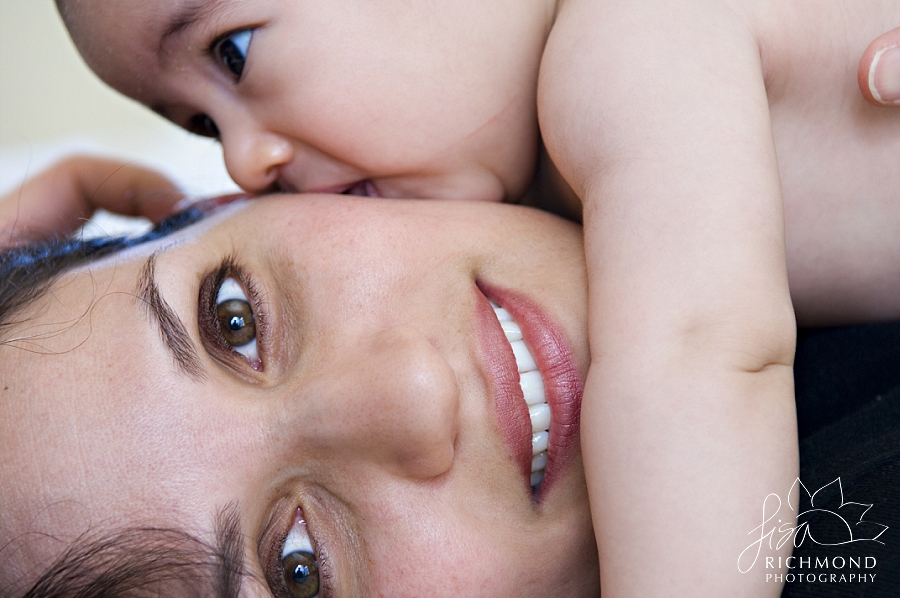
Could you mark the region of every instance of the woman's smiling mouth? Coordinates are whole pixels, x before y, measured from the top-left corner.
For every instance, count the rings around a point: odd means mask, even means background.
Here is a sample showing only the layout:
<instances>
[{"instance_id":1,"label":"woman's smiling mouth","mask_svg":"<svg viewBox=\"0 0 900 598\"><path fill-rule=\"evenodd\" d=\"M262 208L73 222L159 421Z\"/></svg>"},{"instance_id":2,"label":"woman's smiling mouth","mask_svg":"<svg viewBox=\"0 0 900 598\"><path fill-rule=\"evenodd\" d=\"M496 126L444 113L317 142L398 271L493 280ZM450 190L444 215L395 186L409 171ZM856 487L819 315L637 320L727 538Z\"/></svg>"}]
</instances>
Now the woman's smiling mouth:
<instances>
[{"instance_id":1,"label":"woman's smiling mouth","mask_svg":"<svg viewBox=\"0 0 900 598\"><path fill-rule=\"evenodd\" d=\"M574 356L562 332L537 303L515 291L493 287L480 280L476 283L484 304L479 309L483 327L487 373L494 390L495 404L500 429L514 460L518 464L536 502L541 503L578 453L580 412L583 384L575 365Z\"/></svg>"},{"instance_id":2,"label":"woman's smiling mouth","mask_svg":"<svg viewBox=\"0 0 900 598\"><path fill-rule=\"evenodd\" d=\"M537 495L543 478L548 456L547 450L549 430L551 426L551 411L546 399L543 379L532 355L523 339L521 330L508 311L491 301L494 312L512 349L519 374L519 382L528 408L532 431L532 455L530 483L533 494Z\"/></svg>"}]
</instances>

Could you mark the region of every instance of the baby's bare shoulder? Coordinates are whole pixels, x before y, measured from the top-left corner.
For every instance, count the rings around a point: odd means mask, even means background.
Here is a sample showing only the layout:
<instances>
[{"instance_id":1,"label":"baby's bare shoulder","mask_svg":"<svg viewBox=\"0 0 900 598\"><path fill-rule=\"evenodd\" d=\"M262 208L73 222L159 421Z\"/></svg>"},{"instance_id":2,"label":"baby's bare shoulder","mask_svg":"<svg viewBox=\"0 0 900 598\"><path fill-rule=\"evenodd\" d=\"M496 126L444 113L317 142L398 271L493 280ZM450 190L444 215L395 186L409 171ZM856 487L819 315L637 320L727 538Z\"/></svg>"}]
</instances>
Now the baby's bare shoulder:
<instances>
[{"instance_id":1,"label":"baby's bare shoulder","mask_svg":"<svg viewBox=\"0 0 900 598\"><path fill-rule=\"evenodd\" d=\"M710 23L717 23L724 38L728 36L730 28L745 28L755 23L760 3L743 0L624 0L616 2L597 2L593 0L557 0L554 27L569 33L578 32L602 31L614 37L640 35L648 32L670 30L677 26L680 31L690 34L694 30L702 31ZM577 42L596 42L601 40L582 39Z\"/></svg>"},{"instance_id":2,"label":"baby's bare shoulder","mask_svg":"<svg viewBox=\"0 0 900 598\"><path fill-rule=\"evenodd\" d=\"M579 182L598 176L597 169L635 155L630 150L647 135L643 149L660 148L661 142L675 140L674 129L658 128L654 123L671 124L686 114L713 111L724 119L734 106L720 100L726 87L734 98L749 97L762 91L759 50L750 19L730 1L714 2L707 0L628 0L617 2L597 2L589 0L563 0L544 49L538 88L538 111L546 144L567 180L580 195Z\"/></svg>"}]
</instances>

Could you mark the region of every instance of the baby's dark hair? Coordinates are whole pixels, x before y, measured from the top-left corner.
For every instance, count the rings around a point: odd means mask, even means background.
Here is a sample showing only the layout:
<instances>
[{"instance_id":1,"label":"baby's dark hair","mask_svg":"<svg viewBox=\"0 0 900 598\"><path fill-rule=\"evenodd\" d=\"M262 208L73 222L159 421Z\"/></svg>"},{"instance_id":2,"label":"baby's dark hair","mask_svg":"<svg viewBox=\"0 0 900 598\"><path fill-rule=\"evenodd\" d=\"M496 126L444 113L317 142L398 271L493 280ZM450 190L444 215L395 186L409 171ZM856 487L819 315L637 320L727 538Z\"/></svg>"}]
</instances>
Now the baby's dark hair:
<instances>
[{"instance_id":1,"label":"baby's dark hair","mask_svg":"<svg viewBox=\"0 0 900 598\"><path fill-rule=\"evenodd\" d=\"M164 237L197 222L205 215L200 208L190 208L171 217L144 234L136 237L104 237L91 239L73 238L63 238L47 241L28 243L0 251L0 342L9 328L19 323L14 317L16 313L42 296L54 281L62 274L69 270L113 254L119 251Z\"/></svg>"},{"instance_id":2,"label":"baby's dark hair","mask_svg":"<svg viewBox=\"0 0 900 598\"><path fill-rule=\"evenodd\" d=\"M71 0L54 0L57 10L66 29L70 29L72 24L71 18L69 12Z\"/></svg>"},{"instance_id":3,"label":"baby's dark hair","mask_svg":"<svg viewBox=\"0 0 900 598\"><path fill-rule=\"evenodd\" d=\"M67 15L66 11L68 4L67 0L55 0L56 7L64 22L66 21Z\"/></svg>"}]
</instances>

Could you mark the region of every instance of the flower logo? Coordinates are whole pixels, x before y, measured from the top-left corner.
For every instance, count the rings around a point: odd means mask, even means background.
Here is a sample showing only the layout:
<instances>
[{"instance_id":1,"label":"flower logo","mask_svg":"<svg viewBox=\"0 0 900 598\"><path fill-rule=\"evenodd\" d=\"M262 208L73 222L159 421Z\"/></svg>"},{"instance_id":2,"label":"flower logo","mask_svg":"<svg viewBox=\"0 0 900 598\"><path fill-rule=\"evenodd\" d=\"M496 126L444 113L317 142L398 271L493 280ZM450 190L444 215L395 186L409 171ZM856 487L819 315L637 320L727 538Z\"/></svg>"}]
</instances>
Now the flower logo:
<instances>
[{"instance_id":1,"label":"flower logo","mask_svg":"<svg viewBox=\"0 0 900 598\"><path fill-rule=\"evenodd\" d=\"M798 477L794 482L788 493L787 505L791 512L786 518L788 522L779 519L773 522L781 511L783 502L778 494L768 494L763 503L763 522L748 534L759 533L759 537L742 551L738 559L738 570L747 573L756 563L763 545L767 541L769 549L778 549L793 538L793 547L800 547L807 539L818 545L833 546L865 541L870 541L885 544L878 539L889 527L885 525L864 519L873 504L845 501L840 476L812 493L807 488ZM796 506L792 499L796 492ZM791 525L796 518L797 525ZM777 533L778 539L772 545Z\"/></svg>"},{"instance_id":2,"label":"flower logo","mask_svg":"<svg viewBox=\"0 0 900 598\"><path fill-rule=\"evenodd\" d=\"M797 513L797 525L794 529L794 546L799 548L807 538L816 544L832 546L862 541L873 541L885 544L877 539L889 528L885 525L864 520L865 515L873 505L855 502L845 502L840 476L811 494L799 478L796 479L788 495L788 506ZM791 498L798 485L798 506L791 505Z\"/></svg>"}]
</instances>

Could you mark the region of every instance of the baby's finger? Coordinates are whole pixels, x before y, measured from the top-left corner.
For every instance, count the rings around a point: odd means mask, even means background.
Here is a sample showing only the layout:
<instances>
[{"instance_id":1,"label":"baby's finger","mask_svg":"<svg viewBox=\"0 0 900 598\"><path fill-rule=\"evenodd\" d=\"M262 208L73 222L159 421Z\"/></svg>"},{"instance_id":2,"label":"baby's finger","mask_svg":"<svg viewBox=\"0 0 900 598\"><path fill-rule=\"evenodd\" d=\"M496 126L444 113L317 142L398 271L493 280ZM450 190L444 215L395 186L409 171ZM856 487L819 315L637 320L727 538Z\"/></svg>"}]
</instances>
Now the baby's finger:
<instances>
[{"instance_id":1,"label":"baby's finger","mask_svg":"<svg viewBox=\"0 0 900 598\"><path fill-rule=\"evenodd\" d=\"M168 216L183 196L174 183L159 173L134 165L111 160L88 157L72 157L53 166L25 182L0 200L0 228L5 238L0 241L3 246L22 240L62 236L73 232L99 208L122 215L145 217L156 223Z\"/></svg>"},{"instance_id":2,"label":"baby's finger","mask_svg":"<svg viewBox=\"0 0 900 598\"><path fill-rule=\"evenodd\" d=\"M871 103L878 106L895 106L900 105L900 27L884 34L872 42L865 51L860 61L858 71L858 83L863 96Z\"/></svg>"},{"instance_id":3,"label":"baby's finger","mask_svg":"<svg viewBox=\"0 0 900 598\"><path fill-rule=\"evenodd\" d=\"M82 209L92 213L97 209L103 209L120 215L144 217L156 223L171 215L176 204L184 199L184 195L171 180L157 172L134 164L91 158L89 168L85 168L84 162L74 166L73 170L77 171L81 188Z\"/></svg>"}]
</instances>

